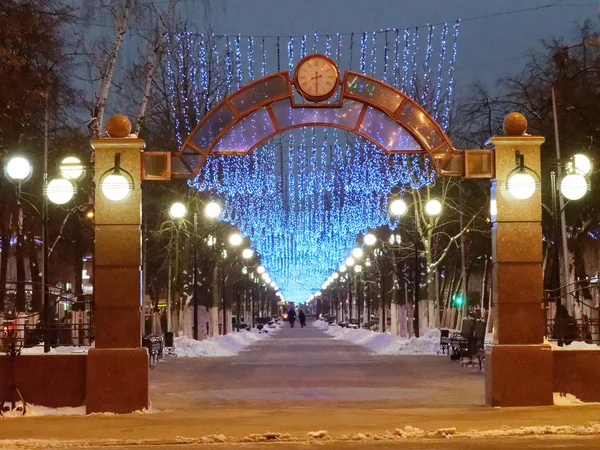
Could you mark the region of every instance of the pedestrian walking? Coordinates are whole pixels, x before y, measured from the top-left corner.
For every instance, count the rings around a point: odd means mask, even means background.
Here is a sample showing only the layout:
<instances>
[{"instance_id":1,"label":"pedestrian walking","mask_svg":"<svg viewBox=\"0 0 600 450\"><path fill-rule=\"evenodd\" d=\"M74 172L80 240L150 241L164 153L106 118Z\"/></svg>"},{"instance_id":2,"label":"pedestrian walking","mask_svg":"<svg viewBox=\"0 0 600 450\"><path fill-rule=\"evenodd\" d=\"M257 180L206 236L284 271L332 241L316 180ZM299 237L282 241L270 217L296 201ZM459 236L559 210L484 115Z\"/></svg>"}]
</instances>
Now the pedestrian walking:
<instances>
[{"instance_id":1,"label":"pedestrian walking","mask_svg":"<svg viewBox=\"0 0 600 450\"><path fill-rule=\"evenodd\" d=\"M301 310L300 309L298 316L301 327L302 329L306 324L306 317L305 313Z\"/></svg>"},{"instance_id":2,"label":"pedestrian walking","mask_svg":"<svg viewBox=\"0 0 600 450\"><path fill-rule=\"evenodd\" d=\"M294 308L291 308L288 313L288 320L290 324L290 327L293 328L295 323L296 315Z\"/></svg>"}]
</instances>

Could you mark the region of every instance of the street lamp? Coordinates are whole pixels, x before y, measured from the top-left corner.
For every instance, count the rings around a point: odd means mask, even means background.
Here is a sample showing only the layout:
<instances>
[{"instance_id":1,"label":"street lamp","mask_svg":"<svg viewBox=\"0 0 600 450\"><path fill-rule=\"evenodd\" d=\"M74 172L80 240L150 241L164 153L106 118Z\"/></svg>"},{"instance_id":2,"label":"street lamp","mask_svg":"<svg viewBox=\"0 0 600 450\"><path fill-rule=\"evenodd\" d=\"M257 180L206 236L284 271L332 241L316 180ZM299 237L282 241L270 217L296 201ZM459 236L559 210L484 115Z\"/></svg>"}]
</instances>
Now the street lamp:
<instances>
[{"instance_id":1,"label":"street lamp","mask_svg":"<svg viewBox=\"0 0 600 450\"><path fill-rule=\"evenodd\" d=\"M578 200L584 196L588 189L588 183L586 179L583 175L576 173L572 173L565 176L562 180L560 184L560 191L564 197L570 200Z\"/></svg>"},{"instance_id":2,"label":"street lamp","mask_svg":"<svg viewBox=\"0 0 600 450\"><path fill-rule=\"evenodd\" d=\"M61 174L65 179L74 180L80 180L84 176L85 172L85 168L79 158L72 156L70 156L63 159L60 164L59 169Z\"/></svg>"},{"instance_id":3,"label":"street lamp","mask_svg":"<svg viewBox=\"0 0 600 450\"><path fill-rule=\"evenodd\" d=\"M243 240L242 236L238 233L235 233L229 236L229 242L232 246L236 247L242 244Z\"/></svg>"},{"instance_id":4,"label":"street lamp","mask_svg":"<svg viewBox=\"0 0 600 450\"><path fill-rule=\"evenodd\" d=\"M120 152L115 155L115 165L101 176L99 182L101 191L106 198L112 201L120 201L127 197L133 189L133 178L129 172L120 167Z\"/></svg>"},{"instance_id":5,"label":"street lamp","mask_svg":"<svg viewBox=\"0 0 600 450\"><path fill-rule=\"evenodd\" d=\"M73 197L75 193L75 188L71 181L67 179L63 178L58 178L50 181L49 182L46 189L46 194L48 198L52 203L60 205L64 204L70 201Z\"/></svg>"},{"instance_id":6,"label":"street lamp","mask_svg":"<svg viewBox=\"0 0 600 450\"><path fill-rule=\"evenodd\" d=\"M512 196L518 199L523 200L530 198L534 194L536 187L536 181L530 172L534 172L524 164L524 155L516 151L515 156L517 167L508 175L506 183L507 189Z\"/></svg>"},{"instance_id":7,"label":"street lamp","mask_svg":"<svg viewBox=\"0 0 600 450\"><path fill-rule=\"evenodd\" d=\"M41 210L21 196L21 183L28 180L34 171L30 162L24 156L15 156L9 159L3 170L10 181L17 184L17 193L18 201L23 200L30 205L41 218L42 222L42 260L41 282L43 293L43 308L42 321L44 332L44 353L50 352L50 343L48 331L51 316L49 291L47 287L48 247L47 225L48 219L48 201L58 204L64 204L71 200L75 193L75 187L68 177L54 179L48 183L47 176L47 150L45 148L43 181L42 186L42 206ZM73 179L81 178L85 173L84 168L76 157L78 164L77 173L73 172ZM65 159L61 164L60 169L63 174L64 165L74 161ZM119 170L119 160L115 156L115 173Z\"/></svg>"},{"instance_id":8,"label":"street lamp","mask_svg":"<svg viewBox=\"0 0 600 450\"><path fill-rule=\"evenodd\" d=\"M358 260L358 259L362 258L363 254L364 253L362 249L358 247L357 247L352 250L352 254L354 258L354 259Z\"/></svg>"},{"instance_id":9,"label":"street lamp","mask_svg":"<svg viewBox=\"0 0 600 450\"><path fill-rule=\"evenodd\" d=\"M365 245L370 246L376 245L377 239L375 235L371 233L367 233L364 237L363 241Z\"/></svg>"},{"instance_id":10,"label":"street lamp","mask_svg":"<svg viewBox=\"0 0 600 450\"><path fill-rule=\"evenodd\" d=\"M261 264L260 266L258 266L256 270L258 274L264 274L266 270Z\"/></svg>"},{"instance_id":11,"label":"street lamp","mask_svg":"<svg viewBox=\"0 0 600 450\"><path fill-rule=\"evenodd\" d=\"M208 203L205 207L205 211L204 211L206 216L213 219L219 217L222 211L221 206L217 203L213 201Z\"/></svg>"},{"instance_id":12,"label":"street lamp","mask_svg":"<svg viewBox=\"0 0 600 450\"><path fill-rule=\"evenodd\" d=\"M442 210L442 206L440 201L436 199L431 199L426 203L424 208L426 213L430 216L434 217L439 215L440 214Z\"/></svg>"},{"instance_id":13,"label":"street lamp","mask_svg":"<svg viewBox=\"0 0 600 450\"><path fill-rule=\"evenodd\" d=\"M414 288L413 286L415 304L414 313L415 335L419 337L419 313L420 291L420 277L419 254L419 247L422 237L419 231L417 210L415 207L414 212L414 235L413 239L414 243ZM442 211L442 203L436 199L429 199L424 206L424 213L431 217L436 217L440 215ZM390 212L392 215L399 216L406 214L408 208L405 202L401 199L396 199L390 203ZM390 244L397 245L401 243L401 236L393 230L389 238Z\"/></svg>"},{"instance_id":14,"label":"street lamp","mask_svg":"<svg viewBox=\"0 0 600 450\"><path fill-rule=\"evenodd\" d=\"M351 257L348 257L345 262L345 265L349 267L351 267L355 264L355 260Z\"/></svg>"},{"instance_id":15,"label":"street lamp","mask_svg":"<svg viewBox=\"0 0 600 450\"><path fill-rule=\"evenodd\" d=\"M397 216L402 216L406 214L408 208L404 200L402 199L394 199L390 204L390 211L392 215Z\"/></svg>"},{"instance_id":16,"label":"street lamp","mask_svg":"<svg viewBox=\"0 0 600 450\"><path fill-rule=\"evenodd\" d=\"M344 264L343 264L339 267L339 271L343 273L345 273L347 270L347 266Z\"/></svg>"},{"instance_id":17,"label":"street lamp","mask_svg":"<svg viewBox=\"0 0 600 450\"><path fill-rule=\"evenodd\" d=\"M186 215L187 209L184 204L180 203L181 202L177 202L172 204L170 208L169 213L170 217L174 219L181 219Z\"/></svg>"},{"instance_id":18,"label":"street lamp","mask_svg":"<svg viewBox=\"0 0 600 450\"><path fill-rule=\"evenodd\" d=\"M17 156L9 160L5 167L5 173L10 180L14 182L19 182L26 181L31 175L33 170L32 166L28 160L23 157Z\"/></svg>"},{"instance_id":19,"label":"street lamp","mask_svg":"<svg viewBox=\"0 0 600 450\"><path fill-rule=\"evenodd\" d=\"M248 248L247 248L242 251L242 257L245 259L250 259L253 257L254 253L252 249Z\"/></svg>"}]
</instances>

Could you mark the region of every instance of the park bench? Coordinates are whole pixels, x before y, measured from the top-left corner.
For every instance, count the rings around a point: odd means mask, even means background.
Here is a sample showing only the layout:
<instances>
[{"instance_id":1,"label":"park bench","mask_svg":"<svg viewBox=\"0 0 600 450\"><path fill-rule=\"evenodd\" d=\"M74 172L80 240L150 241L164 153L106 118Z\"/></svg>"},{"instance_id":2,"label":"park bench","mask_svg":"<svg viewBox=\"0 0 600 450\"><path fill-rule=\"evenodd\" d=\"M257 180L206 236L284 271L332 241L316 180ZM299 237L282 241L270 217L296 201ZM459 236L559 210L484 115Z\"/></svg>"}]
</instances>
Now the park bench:
<instances>
[{"instance_id":1,"label":"park bench","mask_svg":"<svg viewBox=\"0 0 600 450\"><path fill-rule=\"evenodd\" d=\"M266 325L270 325L274 324L274 321L272 317L268 316L266 317L256 317L254 323L255 323L258 330L262 330Z\"/></svg>"}]
</instances>

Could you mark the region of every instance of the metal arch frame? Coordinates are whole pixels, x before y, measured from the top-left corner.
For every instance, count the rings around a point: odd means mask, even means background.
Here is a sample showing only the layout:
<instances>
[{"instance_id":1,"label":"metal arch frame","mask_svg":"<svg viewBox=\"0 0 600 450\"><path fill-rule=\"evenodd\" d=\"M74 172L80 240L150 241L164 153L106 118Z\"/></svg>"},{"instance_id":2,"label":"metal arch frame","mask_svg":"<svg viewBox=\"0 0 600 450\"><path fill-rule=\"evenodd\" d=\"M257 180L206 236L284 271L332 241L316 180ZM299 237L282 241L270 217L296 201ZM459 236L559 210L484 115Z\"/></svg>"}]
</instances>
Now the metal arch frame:
<instances>
[{"instance_id":1,"label":"metal arch frame","mask_svg":"<svg viewBox=\"0 0 600 450\"><path fill-rule=\"evenodd\" d=\"M196 176L209 154L234 155L245 155L280 133L296 128L300 128L308 126L319 126L337 128L353 133L371 142L383 151L389 154L396 153L427 153L430 157L437 174L454 176L463 174L442 170L434 156L437 153L462 154L463 152L455 149L450 140L435 119L415 101L397 89L375 78L352 71L346 71L340 83L339 101L328 103L296 103L293 92L293 84L289 72L285 71L268 75L247 84L238 90L228 95L214 106L193 129L184 142L179 152L173 156L178 157L193 154L202 156L195 167L190 167L184 160L180 161L189 169L191 176ZM363 104L354 128L337 124L317 122L305 122L285 127L280 127L270 105L285 99L290 99L291 108L341 108L346 98ZM420 150L391 150L380 144L371 137L359 131L368 106L392 118L402 128L409 133L421 148ZM260 109L266 109L273 125L274 131L260 140L250 148L239 151L218 151L212 150L224 135L243 119ZM393 92L401 98L400 102L393 112L371 99L345 91L349 78L354 76L367 80ZM260 84L277 77L282 77L286 84L285 94L275 95L257 103L241 113L231 101L233 97ZM214 113L224 106L231 112L233 118L212 140L206 149L199 148L193 141L198 132ZM442 139L441 143L431 148L415 127L395 116L408 105L412 106L415 111L424 115L433 126Z\"/></svg>"}]
</instances>

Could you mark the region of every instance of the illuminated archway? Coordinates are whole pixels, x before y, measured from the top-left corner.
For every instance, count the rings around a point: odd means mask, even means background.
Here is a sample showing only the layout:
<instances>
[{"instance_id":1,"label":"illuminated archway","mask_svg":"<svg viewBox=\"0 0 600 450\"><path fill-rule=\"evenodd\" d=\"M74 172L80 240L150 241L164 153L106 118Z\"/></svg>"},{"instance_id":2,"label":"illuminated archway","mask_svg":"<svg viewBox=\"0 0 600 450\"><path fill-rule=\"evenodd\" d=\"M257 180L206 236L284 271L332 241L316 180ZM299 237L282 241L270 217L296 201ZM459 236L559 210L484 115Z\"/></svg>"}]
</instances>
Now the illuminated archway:
<instances>
[{"instance_id":1,"label":"illuminated archway","mask_svg":"<svg viewBox=\"0 0 600 450\"><path fill-rule=\"evenodd\" d=\"M337 91L337 101L316 103L304 102L302 98L294 94L294 85L288 72L281 72L267 76L248 84L219 102L193 129L174 158L171 169L174 176L188 178L197 175L209 154L232 155L243 155L249 153L276 135L295 128L314 126L334 127L345 130L365 138L387 153L425 153L429 155L438 174L446 176L491 177L493 172L491 152L483 150L465 152L454 148L450 140L436 121L420 105L397 89L376 79L350 71L346 71Z\"/></svg>"}]
</instances>

